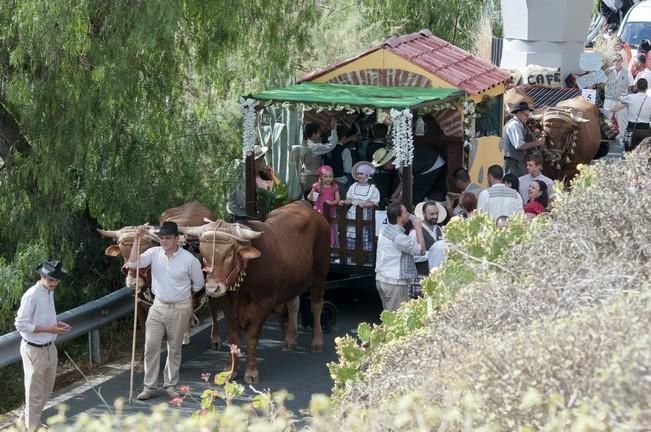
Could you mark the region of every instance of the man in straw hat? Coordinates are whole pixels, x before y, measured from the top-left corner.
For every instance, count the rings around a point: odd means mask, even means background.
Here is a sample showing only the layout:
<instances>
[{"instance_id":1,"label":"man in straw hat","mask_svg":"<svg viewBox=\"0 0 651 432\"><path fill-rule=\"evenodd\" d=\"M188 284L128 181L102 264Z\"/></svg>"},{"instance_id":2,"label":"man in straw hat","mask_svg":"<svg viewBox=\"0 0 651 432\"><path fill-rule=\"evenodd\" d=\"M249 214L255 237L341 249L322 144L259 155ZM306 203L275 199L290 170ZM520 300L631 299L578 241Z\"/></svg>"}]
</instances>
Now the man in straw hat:
<instances>
[{"instance_id":1,"label":"man in straw hat","mask_svg":"<svg viewBox=\"0 0 651 432\"><path fill-rule=\"evenodd\" d=\"M54 260L47 260L35 269L40 275L40 280L23 295L15 321L15 325L22 338L20 349L24 372L25 398L25 409L23 417L26 428L31 431L38 429L41 425L41 417L42 411L53 390L55 381L58 356L54 342L58 334L67 333L71 327L66 323L58 321L54 301L54 291L67 274L63 268L61 262Z\"/></svg>"},{"instance_id":2,"label":"man in straw hat","mask_svg":"<svg viewBox=\"0 0 651 432\"><path fill-rule=\"evenodd\" d=\"M400 174L393 163L395 159L395 154L392 148L388 147L383 147L374 152L372 158L372 164L376 169L374 178L374 182L380 193L380 198L379 209L385 209L387 205L393 202L400 202L402 198L402 180Z\"/></svg>"},{"instance_id":3,"label":"man in straw hat","mask_svg":"<svg viewBox=\"0 0 651 432\"><path fill-rule=\"evenodd\" d=\"M504 170L506 174L511 173L519 177L526 174L525 159L525 154L527 150L545 145L545 139L544 135L535 141L525 142L526 132L526 123L532 110L528 103L523 101L512 107L511 112L514 116L508 121L504 127L500 147L504 154Z\"/></svg>"},{"instance_id":4,"label":"man in straw hat","mask_svg":"<svg viewBox=\"0 0 651 432\"><path fill-rule=\"evenodd\" d=\"M429 275L429 252L433 245L444 237L440 224L444 222L447 217L447 212L444 206L437 202L433 201L425 201L417 204L414 210L414 217L422 222L422 232L426 254L414 257L418 277L410 287L410 297L415 298L419 296L421 292L420 281ZM418 241L416 230L411 230L409 235L414 241Z\"/></svg>"},{"instance_id":5,"label":"man in straw hat","mask_svg":"<svg viewBox=\"0 0 651 432\"><path fill-rule=\"evenodd\" d=\"M178 246L179 231L176 223L168 221L162 224L159 231L155 233L160 239L160 246L149 248L139 256L137 248L132 247L128 267L134 270L138 264L142 267L151 266L152 290L155 297L153 304L149 310L145 327L144 389L136 398L140 400L148 400L156 395L160 363L160 350L163 338L167 338L167 359L164 372L163 387L170 398L175 398L179 396L175 388L179 380L179 371L181 362L183 336L188 327L192 314L192 293L201 290L205 283L201 264L197 258L189 252ZM136 232L139 239L143 237L147 227L139 226Z\"/></svg>"}]
</instances>

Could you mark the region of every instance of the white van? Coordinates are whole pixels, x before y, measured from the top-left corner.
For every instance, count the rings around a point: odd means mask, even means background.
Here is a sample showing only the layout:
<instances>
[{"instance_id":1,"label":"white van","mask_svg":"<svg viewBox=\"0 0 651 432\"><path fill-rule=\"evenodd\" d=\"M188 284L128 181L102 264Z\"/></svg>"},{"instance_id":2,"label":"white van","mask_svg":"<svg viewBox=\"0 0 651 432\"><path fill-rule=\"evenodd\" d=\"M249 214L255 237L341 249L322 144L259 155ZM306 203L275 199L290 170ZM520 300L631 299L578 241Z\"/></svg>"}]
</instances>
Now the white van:
<instances>
[{"instance_id":1,"label":"white van","mask_svg":"<svg viewBox=\"0 0 651 432\"><path fill-rule=\"evenodd\" d=\"M634 5L629 11L622 21L618 34L619 38L628 43L633 50L634 56L640 42L645 39L651 40L651 1L647 0Z\"/></svg>"}]
</instances>

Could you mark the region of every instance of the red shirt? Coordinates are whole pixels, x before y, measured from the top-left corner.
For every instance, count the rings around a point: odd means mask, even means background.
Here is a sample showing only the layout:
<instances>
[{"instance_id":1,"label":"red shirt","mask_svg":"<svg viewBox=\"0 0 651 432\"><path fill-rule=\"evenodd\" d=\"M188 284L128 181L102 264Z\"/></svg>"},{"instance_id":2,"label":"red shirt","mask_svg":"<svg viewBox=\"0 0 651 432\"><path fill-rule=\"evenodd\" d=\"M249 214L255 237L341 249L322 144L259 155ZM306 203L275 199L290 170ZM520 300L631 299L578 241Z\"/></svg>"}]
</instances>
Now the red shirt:
<instances>
[{"instance_id":1,"label":"red shirt","mask_svg":"<svg viewBox=\"0 0 651 432\"><path fill-rule=\"evenodd\" d=\"M545 208L540 202L532 200L529 200L524 206L524 212L527 213L531 213L537 215L545 212Z\"/></svg>"}]
</instances>

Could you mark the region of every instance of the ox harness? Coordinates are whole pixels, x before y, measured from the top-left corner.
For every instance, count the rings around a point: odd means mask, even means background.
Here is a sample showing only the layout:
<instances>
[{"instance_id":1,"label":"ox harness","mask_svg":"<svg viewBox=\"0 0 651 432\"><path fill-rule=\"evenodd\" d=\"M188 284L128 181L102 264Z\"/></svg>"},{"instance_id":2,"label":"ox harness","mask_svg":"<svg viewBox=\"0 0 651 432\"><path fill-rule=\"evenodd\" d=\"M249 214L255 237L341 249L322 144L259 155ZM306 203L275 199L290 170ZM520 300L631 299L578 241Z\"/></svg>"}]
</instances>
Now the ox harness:
<instances>
[{"instance_id":1,"label":"ox harness","mask_svg":"<svg viewBox=\"0 0 651 432\"><path fill-rule=\"evenodd\" d=\"M223 279L228 291L235 291L240 287L246 276L246 271L247 263L236 251L235 256L235 266L229 273L223 273L215 270L214 264L215 258L215 250L216 242L213 238L212 245L212 253L210 266L204 267L203 271L212 276L219 281Z\"/></svg>"},{"instance_id":2,"label":"ox harness","mask_svg":"<svg viewBox=\"0 0 651 432\"><path fill-rule=\"evenodd\" d=\"M551 164L557 169L561 170L561 165L571 163L571 155L575 154L576 143L579 132L579 127L572 117L573 113L570 109L566 109L549 107L543 114L541 121L543 129L552 127L552 120L558 120L571 126L571 131L567 133L562 143L560 143L560 148L555 148L551 146L547 145L542 149L542 153L545 160Z\"/></svg>"},{"instance_id":3,"label":"ox harness","mask_svg":"<svg viewBox=\"0 0 651 432\"><path fill-rule=\"evenodd\" d=\"M134 295L138 295L140 301L150 306L153 304L154 297L153 293L151 289L151 266L139 268L137 276L142 278L144 282L144 287L140 287L137 294L134 289ZM130 270L126 262L122 267L121 270L125 277L127 277ZM146 287L146 289L142 288Z\"/></svg>"}]
</instances>

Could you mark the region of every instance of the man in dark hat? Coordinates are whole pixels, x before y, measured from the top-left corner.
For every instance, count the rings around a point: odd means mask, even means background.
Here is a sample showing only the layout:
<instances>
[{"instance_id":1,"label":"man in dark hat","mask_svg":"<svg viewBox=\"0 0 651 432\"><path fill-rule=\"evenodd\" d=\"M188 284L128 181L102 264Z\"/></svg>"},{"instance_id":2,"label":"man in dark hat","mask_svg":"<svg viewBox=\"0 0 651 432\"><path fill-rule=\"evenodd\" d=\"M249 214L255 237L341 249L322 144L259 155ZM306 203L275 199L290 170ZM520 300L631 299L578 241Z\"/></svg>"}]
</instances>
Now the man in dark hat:
<instances>
[{"instance_id":1,"label":"man in dark hat","mask_svg":"<svg viewBox=\"0 0 651 432\"><path fill-rule=\"evenodd\" d=\"M140 401L155 397L158 381L160 362L160 350L164 337L167 341L167 359L164 372L163 387L170 398L175 398L179 396L175 388L179 380L179 372L181 361L183 334L188 327L192 314L192 293L201 290L204 285L204 277L201 264L191 253L178 246L179 234L177 224L173 222L164 222L156 234L160 239L160 246L149 248L138 257L137 247L132 247L128 265L133 270L139 264L141 268L151 266L152 290L155 297L153 304L149 310L145 328L144 389L137 397ZM139 226L136 232L138 238L142 238L147 227Z\"/></svg>"},{"instance_id":2,"label":"man in dark hat","mask_svg":"<svg viewBox=\"0 0 651 432\"><path fill-rule=\"evenodd\" d=\"M60 261L48 260L35 269L40 275L40 280L23 295L15 321L15 325L22 338L20 350L24 371L25 399L25 409L23 417L26 429L32 431L38 429L41 425L41 413L54 388L58 356L54 342L58 335L69 331L71 327L62 321L58 321L54 303L53 293L59 284L67 275Z\"/></svg>"},{"instance_id":3,"label":"man in dark hat","mask_svg":"<svg viewBox=\"0 0 651 432\"><path fill-rule=\"evenodd\" d=\"M511 113L515 115L508 121L504 127L502 137L500 144L500 148L504 154L504 170L506 174L511 173L519 177L526 174L525 157L526 150L545 145L545 137L543 136L536 140L529 142L525 142L525 137L526 123L532 110L527 102L520 102L511 109Z\"/></svg>"}]
</instances>

